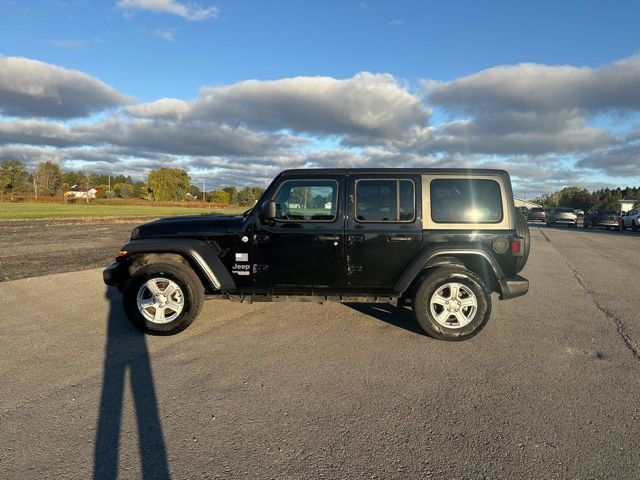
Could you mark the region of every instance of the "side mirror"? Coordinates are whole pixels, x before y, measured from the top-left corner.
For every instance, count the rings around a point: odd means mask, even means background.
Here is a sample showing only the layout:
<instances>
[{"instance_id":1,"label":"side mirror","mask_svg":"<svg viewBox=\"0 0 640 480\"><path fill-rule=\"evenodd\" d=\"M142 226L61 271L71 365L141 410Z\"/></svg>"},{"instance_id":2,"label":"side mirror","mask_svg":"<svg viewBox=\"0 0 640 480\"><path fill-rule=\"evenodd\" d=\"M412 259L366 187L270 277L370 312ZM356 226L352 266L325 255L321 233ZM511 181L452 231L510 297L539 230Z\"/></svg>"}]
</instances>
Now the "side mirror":
<instances>
[{"instance_id":1,"label":"side mirror","mask_svg":"<svg viewBox=\"0 0 640 480\"><path fill-rule=\"evenodd\" d=\"M276 218L276 201L268 201L262 205L261 214L261 220L272 221Z\"/></svg>"}]
</instances>

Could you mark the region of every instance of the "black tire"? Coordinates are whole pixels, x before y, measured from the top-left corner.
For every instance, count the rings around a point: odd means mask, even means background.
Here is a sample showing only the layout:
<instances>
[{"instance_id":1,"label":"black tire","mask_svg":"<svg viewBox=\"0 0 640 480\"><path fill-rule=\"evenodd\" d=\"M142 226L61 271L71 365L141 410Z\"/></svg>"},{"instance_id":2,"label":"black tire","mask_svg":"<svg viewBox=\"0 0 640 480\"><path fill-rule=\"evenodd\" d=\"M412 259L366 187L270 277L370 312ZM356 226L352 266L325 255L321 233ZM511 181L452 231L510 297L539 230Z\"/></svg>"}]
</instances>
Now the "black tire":
<instances>
[{"instance_id":1,"label":"black tire","mask_svg":"<svg viewBox=\"0 0 640 480\"><path fill-rule=\"evenodd\" d=\"M624 221L621 225L621 227L620 227L622 231L626 231L627 229L626 224L625 226Z\"/></svg>"},{"instance_id":2,"label":"black tire","mask_svg":"<svg viewBox=\"0 0 640 480\"><path fill-rule=\"evenodd\" d=\"M527 262L530 250L530 233L529 228L527 222L520 216L516 216L516 235L524 239L524 252L522 256L515 258L515 269L516 273L521 271L525 266Z\"/></svg>"},{"instance_id":3,"label":"black tire","mask_svg":"<svg viewBox=\"0 0 640 480\"><path fill-rule=\"evenodd\" d=\"M130 322L143 332L156 335L170 335L178 333L188 327L198 315L204 302L204 288L198 276L188 265L177 263L155 263L144 266L134 273L127 281L123 290L123 307ZM167 323L155 323L146 319L138 309L137 296L140 289L147 281L154 278L168 279L176 283L182 291L184 298L183 309L177 318Z\"/></svg>"},{"instance_id":4,"label":"black tire","mask_svg":"<svg viewBox=\"0 0 640 480\"><path fill-rule=\"evenodd\" d=\"M608 226L607 225L606 230L610 230L610 228L612 227Z\"/></svg>"},{"instance_id":5,"label":"black tire","mask_svg":"<svg viewBox=\"0 0 640 480\"><path fill-rule=\"evenodd\" d=\"M631 224L631 228L633 232L637 232L638 228L638 227L635 221L632 220Z\"/></svg>"},{"instance_id":6,"label":"black tire","mask_svg":"<svg viewBox=\"0 0 640 480\"><path fill-rule=\"evenodd\" d=\"M439 267L431 270L422 278L415 292L412 302L412 308L416 319L427 335L436 339L448 341L459 341L466 340L474 336L484 328L491 314L491 297L481 278L462 267ZM471 290L477 299L477 309L475 315L469 324L460 328L447 328L437 322L430 309L430 301L433 295L443 286L453 281L462 284Z\"/></svg>"}]
</instances>

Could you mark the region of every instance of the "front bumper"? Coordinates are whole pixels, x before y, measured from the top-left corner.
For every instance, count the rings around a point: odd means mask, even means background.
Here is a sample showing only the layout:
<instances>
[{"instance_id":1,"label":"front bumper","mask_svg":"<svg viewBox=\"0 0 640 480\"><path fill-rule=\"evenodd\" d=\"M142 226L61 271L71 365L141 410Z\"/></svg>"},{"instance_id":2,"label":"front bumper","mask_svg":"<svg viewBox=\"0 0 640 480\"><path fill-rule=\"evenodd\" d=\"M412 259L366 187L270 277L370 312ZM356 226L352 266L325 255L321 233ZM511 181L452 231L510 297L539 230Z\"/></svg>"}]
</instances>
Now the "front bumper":
<instances>
[{"instance_id":1,"label":"front bumper","mask_svg":"<svg viewBox=\"0 0 640 480\"><path fill-rule=\"evenodd\" d=\"M120 288L123 284L126 277L126 265L123 263L116 262L107 267L103 272L103 280L106 285L110 286L114 286Z\"/></svg>"},{"instance_id":2,"label":"front bumper","mask_svg":"<svg viewBox=\"0 0 640 480\"><path fill-rule=\"evenodd\" d=\"M499 280L500 289L501 289L500 299L505 300L525 295L529 289L529 282L526 278L516 275L512 278L503 278Z\"/></svg>"}]
</instances>

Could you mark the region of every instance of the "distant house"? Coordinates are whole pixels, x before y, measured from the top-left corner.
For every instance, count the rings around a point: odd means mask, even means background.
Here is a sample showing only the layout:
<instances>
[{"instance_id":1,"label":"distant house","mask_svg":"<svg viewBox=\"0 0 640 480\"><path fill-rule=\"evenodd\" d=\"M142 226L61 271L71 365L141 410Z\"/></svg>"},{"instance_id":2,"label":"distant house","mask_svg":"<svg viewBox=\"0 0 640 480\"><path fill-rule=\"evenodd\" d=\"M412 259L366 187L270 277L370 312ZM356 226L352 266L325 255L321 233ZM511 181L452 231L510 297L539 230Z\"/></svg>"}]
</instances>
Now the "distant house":
<instances>
[{"instance_id":1,"label":"distant house","mask_svg":"<svg viewBox=\"0 0 640 480\"><path fill-rule=\"evenodd\" d=\"M87 203L91 199L96 199L97 190L93 188L86 191L71 190L64 193L65 203L69 199L86 199Z\"/></svg>"}]
</instances>

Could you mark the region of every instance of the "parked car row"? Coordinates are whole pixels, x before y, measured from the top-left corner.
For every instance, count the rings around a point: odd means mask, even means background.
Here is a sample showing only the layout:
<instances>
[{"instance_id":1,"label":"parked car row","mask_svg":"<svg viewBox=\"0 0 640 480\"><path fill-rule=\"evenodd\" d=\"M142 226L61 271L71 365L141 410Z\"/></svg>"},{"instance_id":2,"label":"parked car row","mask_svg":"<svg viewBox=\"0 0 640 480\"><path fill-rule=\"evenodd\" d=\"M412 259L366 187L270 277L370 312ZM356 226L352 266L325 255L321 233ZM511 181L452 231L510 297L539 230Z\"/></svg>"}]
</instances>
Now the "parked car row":
<instances>
[{"instance_id":1,"label":"parked car row","mask_svg":"<svg viewBox=\"0 0 640 480\"><path fill-rule=\"evenodd\" d=\"M570 228L574 228L581 225L585 228L602 228L620 230L630 229L634 231L640 230L640 208L621 213L615 210L601 209L591 209L585 214L582 210L578 210L566 207L544 208L539 207L528 209L524 207L519 207L519 211L526 217L528 222L541 222L549 226L565 225Z\"/></svg>"}]
</instances>

